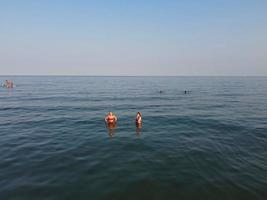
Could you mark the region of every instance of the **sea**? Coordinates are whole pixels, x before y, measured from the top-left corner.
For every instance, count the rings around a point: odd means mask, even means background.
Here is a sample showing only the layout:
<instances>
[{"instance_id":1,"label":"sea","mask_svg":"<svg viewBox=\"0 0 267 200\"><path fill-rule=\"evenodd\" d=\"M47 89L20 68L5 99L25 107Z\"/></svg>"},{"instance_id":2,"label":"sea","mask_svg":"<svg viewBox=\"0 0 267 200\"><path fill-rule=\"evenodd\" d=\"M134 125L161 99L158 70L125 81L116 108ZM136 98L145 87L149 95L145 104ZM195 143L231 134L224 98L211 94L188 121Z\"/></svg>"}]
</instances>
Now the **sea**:
<instances>
[{"instance_id":1,"label":"sea","mask_svg":"<svg viewBox=\"0 0 267 200\"><path fill-rule=\"evenodd\" d=\"M262 200L267 198L267 77L170 77L92 76L0 76L1 83L10 78L16 85L14 89L0 88L0 200L71 200L75 199L110 200L186 200L190 199L233 200ZM113 112L118 118L116 126L108 127L103 120L108 112ZM141 126L136 126L135 117L137 112L141 112L143 121Z\"/></svg>"}]
</instances>

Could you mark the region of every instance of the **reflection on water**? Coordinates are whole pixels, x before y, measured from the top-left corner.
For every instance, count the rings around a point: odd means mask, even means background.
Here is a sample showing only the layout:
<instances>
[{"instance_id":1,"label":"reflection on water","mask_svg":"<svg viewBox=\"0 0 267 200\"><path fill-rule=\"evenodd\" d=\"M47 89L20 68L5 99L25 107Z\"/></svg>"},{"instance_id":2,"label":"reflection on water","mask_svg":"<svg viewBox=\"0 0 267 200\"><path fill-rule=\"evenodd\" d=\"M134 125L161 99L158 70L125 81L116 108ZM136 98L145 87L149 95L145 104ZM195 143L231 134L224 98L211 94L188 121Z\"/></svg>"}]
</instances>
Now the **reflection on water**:
<instances>
[{"instance_id":1,"label":"reflection on water","mask_svg":"<svg viewBox=\"0 0 267 200\"><path fill-rule=\"evenodd\" d=\"M117 124L115 123L106 123L106 128L107 126L109 136L112 137L114 136L116 127L117 127Z\"/></svg>"},{"instance_id":2,"label":"reflection on water","mask_svg":"<svg viewBox=\"0 0 267 200\"><path fill-rule=\"evenodd\" d=\"M136 123L136 134L139 135L141 134L142 123Z\"/></svg>"}]
</instances>

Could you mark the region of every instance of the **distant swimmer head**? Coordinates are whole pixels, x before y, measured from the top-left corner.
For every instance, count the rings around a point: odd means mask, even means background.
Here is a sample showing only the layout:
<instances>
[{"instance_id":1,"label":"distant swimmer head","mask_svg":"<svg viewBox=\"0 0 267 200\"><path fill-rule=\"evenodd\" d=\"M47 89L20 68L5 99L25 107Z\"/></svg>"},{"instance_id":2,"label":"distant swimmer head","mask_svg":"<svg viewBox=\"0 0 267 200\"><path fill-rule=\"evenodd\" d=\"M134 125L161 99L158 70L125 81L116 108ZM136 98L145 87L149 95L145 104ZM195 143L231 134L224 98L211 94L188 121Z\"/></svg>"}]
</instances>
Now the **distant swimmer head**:
<instances>
[{"instance_id":1,"label":"distant swimmer head","mask_svg":"<svg viewBox=\"0 0 267 200\"><path fill-rule=\"evenodd\" d=\"M159 93L163 93L162 89L161 91L160 89Z\"/></svg>"}]
</instances>

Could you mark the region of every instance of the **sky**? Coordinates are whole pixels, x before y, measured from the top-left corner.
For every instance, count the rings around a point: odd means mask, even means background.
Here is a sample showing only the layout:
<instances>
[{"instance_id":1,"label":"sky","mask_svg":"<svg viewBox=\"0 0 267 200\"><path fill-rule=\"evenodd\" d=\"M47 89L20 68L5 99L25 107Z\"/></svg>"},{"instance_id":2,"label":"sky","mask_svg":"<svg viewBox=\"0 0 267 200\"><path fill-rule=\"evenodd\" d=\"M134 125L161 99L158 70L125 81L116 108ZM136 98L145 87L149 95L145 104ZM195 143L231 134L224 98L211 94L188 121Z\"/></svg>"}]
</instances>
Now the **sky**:
<instances>
[{"instance_id":1,"label":"sky","mask_svg":"<svg viewBox=\"0 0 267 200\"><path fill-rule=\"evenodd\" d=\"M93 1L87 0L48 0L44 1L28 0L0 0L0 75L97 75L155 76L252 76L267 76L267 0L147 0L97 0Z\"/></svg>"}]
</instances>

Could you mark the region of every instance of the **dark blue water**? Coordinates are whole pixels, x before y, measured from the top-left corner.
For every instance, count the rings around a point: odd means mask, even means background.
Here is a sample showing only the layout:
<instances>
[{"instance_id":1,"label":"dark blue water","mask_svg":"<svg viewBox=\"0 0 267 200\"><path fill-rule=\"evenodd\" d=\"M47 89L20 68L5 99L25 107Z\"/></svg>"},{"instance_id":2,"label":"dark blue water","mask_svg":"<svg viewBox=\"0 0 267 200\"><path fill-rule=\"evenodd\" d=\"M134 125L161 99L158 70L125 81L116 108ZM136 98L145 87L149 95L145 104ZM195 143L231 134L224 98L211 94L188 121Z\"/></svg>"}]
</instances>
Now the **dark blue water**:
<instances>
[{"instance_id":1,"label":"dark blue water","mask_svg":"<svg viewBox=\"0 0 267 200\"><path fill-rule=\"evenodd\" d=\"M45 77L20 77L0 77L1 81L11 78L18 87L12 89L0 88L0 199L64 199L179 199L265 199L267 195L267 77ZM118 116L118 126L112 130L107 129L103 119L110 110ZM136 128L134 121L137 110L143 113L143 128ZM184 95L184 90L190 91Z\"/></svg>"}]
</instances>

